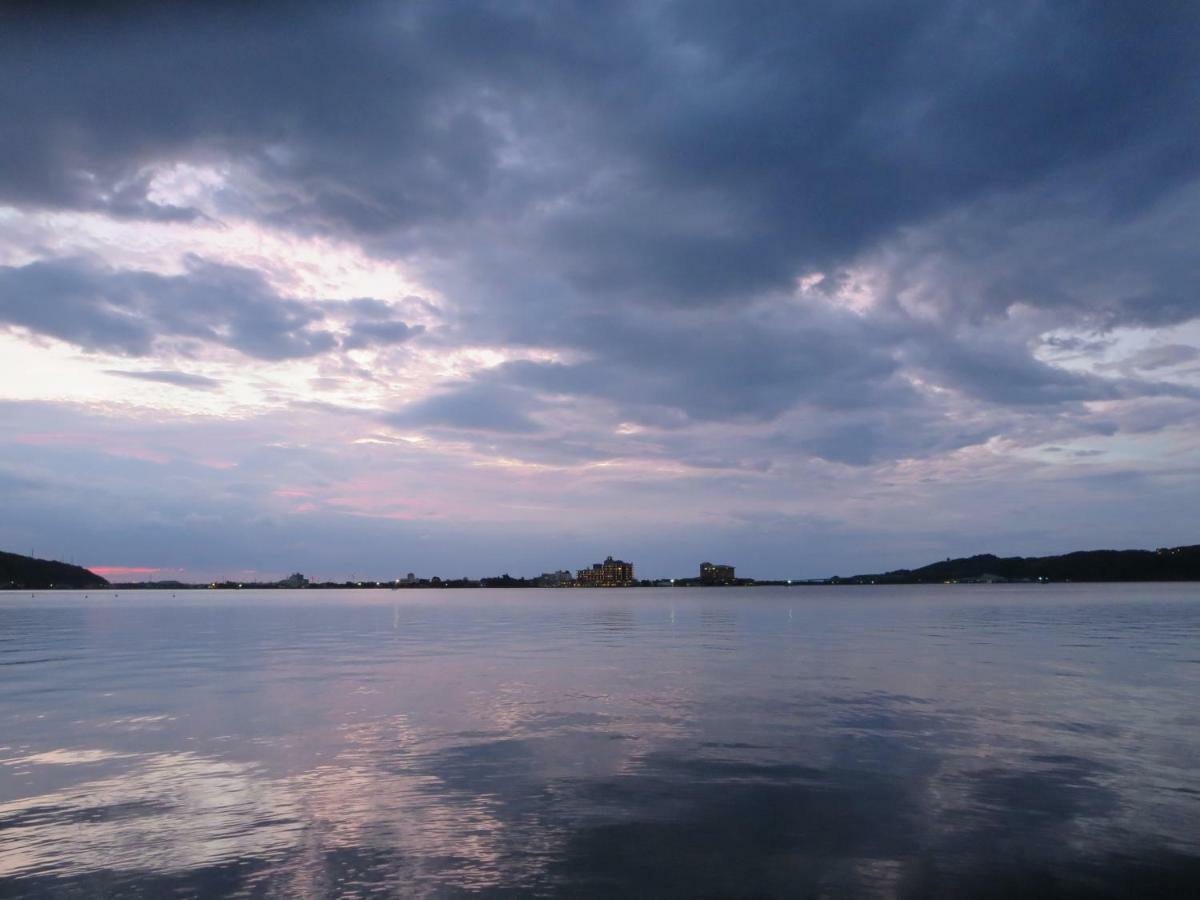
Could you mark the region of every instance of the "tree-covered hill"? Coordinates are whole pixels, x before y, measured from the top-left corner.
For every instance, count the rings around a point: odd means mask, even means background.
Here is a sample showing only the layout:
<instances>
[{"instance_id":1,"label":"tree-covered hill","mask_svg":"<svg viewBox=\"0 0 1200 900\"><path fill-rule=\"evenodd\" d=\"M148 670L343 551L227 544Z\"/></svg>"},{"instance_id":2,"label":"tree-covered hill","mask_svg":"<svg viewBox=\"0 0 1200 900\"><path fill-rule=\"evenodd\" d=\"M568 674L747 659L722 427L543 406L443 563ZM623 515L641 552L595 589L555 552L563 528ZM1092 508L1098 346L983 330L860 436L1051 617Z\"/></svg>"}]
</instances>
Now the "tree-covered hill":
<instances>
[{"instance_id":1,"label":"tree-covered hill","mask_svg":"<svg viewBox=\"0 0 1200 900\"><path fill-rule=\"evenodd\" d=\"M108 581L85 568L60 562L44 560L0 551L0 589L92 588L108 586Z\"/></svg>"},{"instance_id":2,"label":"tree-covered hill","mask_svg":"<svg viewBox=\"0 0 1200 900\"><path fill-rule=\"evenodd\" d=\"M989 554L942 561L916 569L904 569L878 574L859 575L837 581L855 583L939 583L949 581L979 580L991 575L1002 580L1092 581L1097 582L1126 581L1183 581L1200 580L1200 545L1152 550L1100 550L1075 552L1059 556L1002 558Z\"/></svg>"}]
</instances>

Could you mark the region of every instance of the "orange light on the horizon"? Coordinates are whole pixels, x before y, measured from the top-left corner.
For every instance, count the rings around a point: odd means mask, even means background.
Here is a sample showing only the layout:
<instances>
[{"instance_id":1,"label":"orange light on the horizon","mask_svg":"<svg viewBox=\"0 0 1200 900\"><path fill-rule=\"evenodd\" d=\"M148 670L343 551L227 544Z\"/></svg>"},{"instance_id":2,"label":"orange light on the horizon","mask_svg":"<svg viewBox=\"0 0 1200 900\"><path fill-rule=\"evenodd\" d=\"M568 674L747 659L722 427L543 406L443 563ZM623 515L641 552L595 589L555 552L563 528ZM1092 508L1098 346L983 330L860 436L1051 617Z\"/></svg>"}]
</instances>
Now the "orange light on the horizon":
<instances>
[{"instance_id":1,"label":"orange light on the horizon","mask_svg":"<svg viewBox=\"0 0 1200 900\"><path fill-rule=\"evenodd\" d=\"M89 566L89 570L101 576L118 575L151 574L166 571L162 568L152 567L122 566Z\"/></svg>"}]
</instances>

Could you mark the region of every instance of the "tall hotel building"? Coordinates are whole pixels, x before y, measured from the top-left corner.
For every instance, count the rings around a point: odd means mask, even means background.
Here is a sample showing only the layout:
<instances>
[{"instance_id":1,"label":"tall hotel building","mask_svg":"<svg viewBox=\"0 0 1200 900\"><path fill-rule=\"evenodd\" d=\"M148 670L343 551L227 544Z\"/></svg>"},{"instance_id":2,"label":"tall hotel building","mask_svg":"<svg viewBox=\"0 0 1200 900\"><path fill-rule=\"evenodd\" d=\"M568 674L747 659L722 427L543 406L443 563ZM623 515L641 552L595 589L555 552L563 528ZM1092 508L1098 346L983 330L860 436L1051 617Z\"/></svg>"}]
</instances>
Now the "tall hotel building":
<instances>
[{"instance_id":1,"label":"tall hotel building","mask_svg":"<svg viewBox=\"0 0 1200 900\"><path fill-rule=\"evenodd\" d=\"M721 564L715 564L705 561L700 564L700 580L703 585L729 585L735 583L735 567Z\"/></svg>"},{"instance_id":2,"label":"tall hotel building","mask_svg":"<svg viewBox=\"0 0 1200 900\"><path fill-rule=\"evenodd\" d=\"M580 586L593 587L625 587L634 584L634 577L633 564L620 560L615 560L609 555L604 562L595 564L589 569L578 570L577 577L577 582Z\"/></svg>"}]
</instances>

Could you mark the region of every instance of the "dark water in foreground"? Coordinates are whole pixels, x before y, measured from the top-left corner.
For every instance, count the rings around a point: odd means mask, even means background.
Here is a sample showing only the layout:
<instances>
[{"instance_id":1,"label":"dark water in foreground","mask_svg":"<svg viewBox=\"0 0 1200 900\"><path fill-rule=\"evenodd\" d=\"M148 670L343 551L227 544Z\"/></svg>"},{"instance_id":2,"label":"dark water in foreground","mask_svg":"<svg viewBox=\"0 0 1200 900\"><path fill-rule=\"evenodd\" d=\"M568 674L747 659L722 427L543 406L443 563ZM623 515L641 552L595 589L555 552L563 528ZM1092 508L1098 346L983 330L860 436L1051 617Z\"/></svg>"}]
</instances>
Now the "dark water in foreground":
<instances>
[{"instance_id":1,"label":"dark water in foreground","mask_svg":"<svg viewBox=\"0 0 1200 900\"><path fill-rule=\"evenodd\" d=\"M260 897L457 896L828 897L1200 896L1200 585L610 591L309 592L0 596L0 897Z\"/></svg>"}]
</instances>

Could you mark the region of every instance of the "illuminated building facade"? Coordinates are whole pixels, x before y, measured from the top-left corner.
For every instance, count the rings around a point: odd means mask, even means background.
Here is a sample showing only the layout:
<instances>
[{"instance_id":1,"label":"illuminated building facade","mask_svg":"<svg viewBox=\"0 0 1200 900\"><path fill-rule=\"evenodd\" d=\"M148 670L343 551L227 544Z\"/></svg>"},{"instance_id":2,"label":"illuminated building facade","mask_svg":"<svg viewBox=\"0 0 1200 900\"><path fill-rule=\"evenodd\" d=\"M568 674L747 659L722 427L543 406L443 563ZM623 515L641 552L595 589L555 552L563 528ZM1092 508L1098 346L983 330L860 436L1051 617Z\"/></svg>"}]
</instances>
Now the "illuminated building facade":
<instances>
[{"instance_id":1,"label":"illuminated building facade","mask_svg":"<svg viewBox=\"0 0 1200 900\"><path fill-rule=\"evenodd\" d=\"M578 570L576 582L581 586L592 587L625 587L634 584L634 577L633 564L620 560L615 560L610 556L601 563L596 563L589 569Z\"/></svg>"},{"instance_id":2,"label":"illuminated building facade","mask_svg":"<svg viewBox=\"0 0 1200 900\"><path fill-rule=\"evenodd\" d=\"M700 564L700 580L703 585L725 585L732 584L735 580L735 566L715 564L706 561Z\"/></svg>"}]
</instances>

